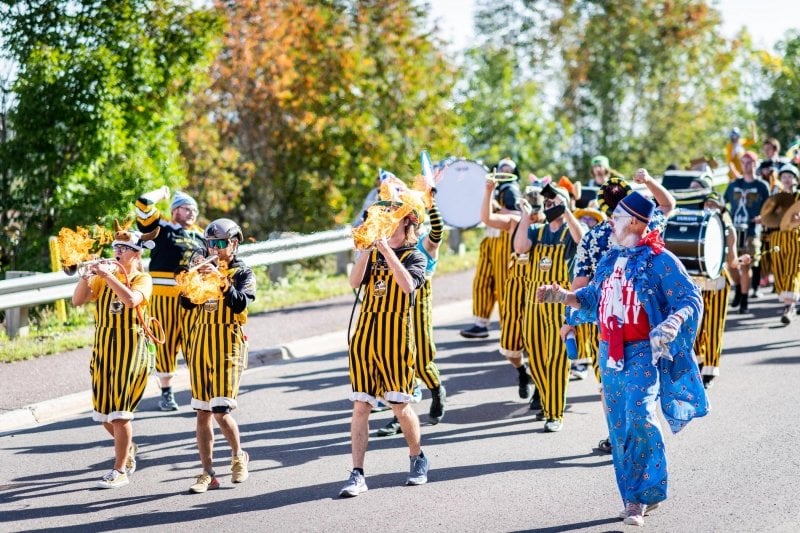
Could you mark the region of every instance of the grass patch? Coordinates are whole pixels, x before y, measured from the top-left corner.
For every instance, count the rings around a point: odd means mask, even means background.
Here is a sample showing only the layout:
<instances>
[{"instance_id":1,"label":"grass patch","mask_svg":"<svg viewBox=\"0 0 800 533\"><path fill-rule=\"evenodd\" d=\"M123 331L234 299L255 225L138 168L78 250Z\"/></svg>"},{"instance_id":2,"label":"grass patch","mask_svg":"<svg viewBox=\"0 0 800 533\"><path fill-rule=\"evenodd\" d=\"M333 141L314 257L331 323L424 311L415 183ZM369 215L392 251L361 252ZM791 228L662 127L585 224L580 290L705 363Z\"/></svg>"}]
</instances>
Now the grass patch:
<instances>
[{"instance_id":1,"label":"grass patch","mask_svg":"<svg viewBox=\"0 0 800 533\"><path fill-rule=\"evenodd\" d=\"M267 268L254 267L257 280L257 298L248 310L253 313L279 309L303 303L318 301L352 293L347 276L343 274L335 274L335 256L329 256L304 261L296 264L286 265L284 278L277 282L270 281ZM0 331L0 362L9 362L58 353L91 345L94 333L93 307L89 304L76 309L67 302L67 322L62 324L58 319L52 305L31 309L30 330L29 336L10 340ZM477 262L479 244L483 234L481 230L462 232L464 253L460 255L442 247L436 273L443 274L466 270L475 266Z\"/></svg>"}]
</instances>

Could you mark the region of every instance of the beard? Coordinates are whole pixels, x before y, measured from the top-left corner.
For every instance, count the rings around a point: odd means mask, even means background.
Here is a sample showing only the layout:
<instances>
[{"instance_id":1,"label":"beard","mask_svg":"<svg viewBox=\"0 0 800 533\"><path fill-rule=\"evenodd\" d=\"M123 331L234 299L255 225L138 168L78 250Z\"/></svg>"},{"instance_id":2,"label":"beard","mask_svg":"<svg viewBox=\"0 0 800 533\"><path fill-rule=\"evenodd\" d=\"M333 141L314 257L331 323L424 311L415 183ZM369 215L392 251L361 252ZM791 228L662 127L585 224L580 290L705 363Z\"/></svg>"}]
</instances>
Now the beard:
<instances>
[{"instance_id":1,"label":"beard","mask_svg":"<svg viewBox=\"0 0 800 533\"><path fill-rule=\"evenodd\" d=\"M631 224L626 224L624 225L619 225L614 227L610 240L612 244L628 248L632 248L641 240L641 236L631 229Z\"/></svg>"}]
</instances>

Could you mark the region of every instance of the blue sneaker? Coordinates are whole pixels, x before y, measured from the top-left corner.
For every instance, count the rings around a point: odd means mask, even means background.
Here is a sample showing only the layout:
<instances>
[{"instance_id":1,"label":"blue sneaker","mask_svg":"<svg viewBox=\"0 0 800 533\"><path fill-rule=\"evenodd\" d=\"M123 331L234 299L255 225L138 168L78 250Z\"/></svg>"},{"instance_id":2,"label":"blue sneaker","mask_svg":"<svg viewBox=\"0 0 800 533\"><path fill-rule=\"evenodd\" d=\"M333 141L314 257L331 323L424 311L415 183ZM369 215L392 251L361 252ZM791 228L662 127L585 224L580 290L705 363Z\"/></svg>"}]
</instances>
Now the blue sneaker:
<instances>
[{"instance_id":1,"label":"blue sneaker","mask_svg":"<svg viewBox=\"0 0 800 533\"><path fill-rule=\"evenodd\" d=\"M429 463L427 457L422 455L410 457L410 472L405 485L412 486L421 485L427 483L427 475L429 468Z\"/></svg>"},{"instance_id":2,"label":"blue sneaker","mask_svg":"<svg viewBox=\"0 0 800 533\"><path fill-rule=\"evenodd\" d=\"M350 472L350 476L347 482L342 488L339 493L339 497L354 497L368 490L368 488L366 484L364 475L354 470Z\"/></svg>"},{"instance_id":3,"label":"blue sneaker","mask_svg":"<svg viewBox=\"0 0 800 533\"><path fill-rule=\"evenodd\" d=\"M420 403L422 400L422 391L421 387L420 382L418 379L415 384L415 386L412 393L411 403Z\"/></svg>"},{"instance_id":4,"label":"blue sneaker","mask_svg":"<svg viewBox=\"0 0 800 533\"><path fill-rule=\"evenodd\" d=\"M176 411L180 408L175 400L174 395L172 392L167 393L163 392L161 398L159 402L159 407L161 411Z\"/></svg>"}]
</instances>

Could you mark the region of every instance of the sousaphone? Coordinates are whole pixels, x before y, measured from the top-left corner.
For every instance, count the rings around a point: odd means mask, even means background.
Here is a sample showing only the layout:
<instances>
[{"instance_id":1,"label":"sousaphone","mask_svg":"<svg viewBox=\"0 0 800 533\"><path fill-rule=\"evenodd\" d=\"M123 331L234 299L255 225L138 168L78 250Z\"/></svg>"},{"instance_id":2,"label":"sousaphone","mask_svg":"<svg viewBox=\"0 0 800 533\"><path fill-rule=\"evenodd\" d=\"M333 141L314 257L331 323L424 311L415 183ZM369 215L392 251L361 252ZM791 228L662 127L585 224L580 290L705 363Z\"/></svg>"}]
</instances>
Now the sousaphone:
<instances>
[{"instance_id":1,"label":"sousaphone","mask_svg":"<svg viewBox=\"0 0 800 533\"><path fill-rule=\"evenodd\" d=\"M774 229L780 229L782 218L786 212L795 202L794 195L782 192L770 196L764 203L760 213L761 223L765 228Z\"/></svg>"}]
</instances>

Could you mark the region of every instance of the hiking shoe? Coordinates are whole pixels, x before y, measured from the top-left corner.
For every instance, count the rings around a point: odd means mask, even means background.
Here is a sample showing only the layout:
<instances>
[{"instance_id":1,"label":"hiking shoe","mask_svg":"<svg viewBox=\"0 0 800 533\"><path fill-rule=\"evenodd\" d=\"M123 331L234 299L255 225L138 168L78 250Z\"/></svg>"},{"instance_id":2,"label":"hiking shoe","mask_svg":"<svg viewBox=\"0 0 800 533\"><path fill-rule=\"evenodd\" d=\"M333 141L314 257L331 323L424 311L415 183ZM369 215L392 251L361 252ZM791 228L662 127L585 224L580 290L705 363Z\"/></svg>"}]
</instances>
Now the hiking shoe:
<instances>
[{"instance_id":1,"label":"hiking shoe","mask_svg":"<svg viewBox=\"0 0 800 533\"><path fill-rule=\"evenodd\" d=\"M528 399L531 395L533 391L532 380L527 371L527 369L523 372L518 370L519 375L518 380L518 394L521 399ZM524 366L519 368L525 368Z\"/></svg>"},{"instance_id":2,"label":"hiking shoe","mask_svg":"<svg viewBox=\"0 0 800 533\"><path fill-rule=\"evenodd\" d=\"M176 401L172 392L163 392L161 398L159 402L159 406L161 411L175 411L179 409L179 407Z\"/></svg>"},{"instance_id":3,"label":"hiking shoe","mask_svg":"<svg viewBox=\"0 0 800 533\"><path fill-rule=\"evenodd\" d=\"M421 485L427 483L427 475L429 467L429 463L427 457L421 454L419 455L410 457L410 472L405 485L412 486Z\"/></svg>"},{"instance_id":4,"label":"hiking shoe","mask_svg":"<svg viewBox=\"0 0 800 533\"><path fill-rule=\"evenodd\" d=\"M125 472L121 472L115 469L112 469L97 482L96 487L104 489L115 489L129 484L129 478Z\"/></svg>"},{"instance_id":5,"label":"hiking shoe","mask_svg":"<svg viewBox=\"0 0 800 533\"><path fill-rule=\"evenodd\" d=\"M548 419L544 426L544 432L558 432L562 430L563 424L562 420L554 419Z\"/></svg>"},{"instance_id":6,"label":"hiking shoe","mask_svg":"<svg viewBox=\"0 0 800 533\"><path fill-rule=\"evenodd\" d=\"M420 403L422 400L422 391L420 381L416 379L415 386L412 392L412 395L410 403Z\"/></svg>"},{"instance_id":7,"label":"hiking shoe","mask_svg":"<svg viewBox=\"0 0 800 533\"><path fill-rule=\"evenodd\" d=\"M480 326L476 324L466 329L460 331L460 336L467 338L480 338L478 339L488 338L489 335L488 328L484 326Z\"/></svg>"},{"instance_id":8,"label":"hiking shoe","mask_svg":"<svg viewBox=\"0 0 800 533\"><path fill-rule=\"evenodd\" d=\"M377 432L377 436L389 436L398 434L402 433L402 429L397 418L395 416L387 425L381 428Z\"/></svg>"},{"instance_id":9,"label":"hiking shoe","mask_svg":"<svg viewBox=\"0 0 800 533\"><path fill-rule=\"evenodd\" d=\"M530 401L529 408L532 411L542 411L541 399L540 397L539 390L535 389L532 396Z\"/></svg>"},{"instance_id":10,"label":"hiking shoe","mask_svg":"<svg viewBox=\"0 0 800 533\"><path fill-rule=\"evenodd\" d=\"M645 506L639 503L627 502L625 510L625 516L623 520L626 525L644 526L644 516Z\"/></svg>"},{"instance_id":11,"label":"hiking shoe","mask_svg":"<svg viewBox=\"0 0 800 533\"><path fill-rule=\"evenodd\" d=\"M249 476L248 468L249 458L248 452L244 451L239 455L234 455L231 460L231 481L234 483L240 483L246 481Z\"/></svg>"},{"instance_id":12,"label":"hiking shoe","mask_svg":"<svg viewBox=\"0 0 800 533\"><path fill-rule=\"evenodd\" d=\"M136 443L132 443L128 450L128 457L126 462L125 473L129 476L135 472L137 467L136 455L138 451L138 446Z\"/></svg>"},{"instance_id":13,"label":"hiking shoe","mask_svg":"<svg viewBox=\"0 0 800 533\"><path fill-rule=\"evenodd\" d=\"M570 370L570 380L584 380L588 378L589 374L588 365L584 364L572 364Z\"/></svg>"},{"instance_id":14,"label":"hiking shoe","mask_svg":"<svg viewBox=\"0 0 800 533\"><path fill-rule=\"evenodd\" d=\"M432 424L438 424L444 416L446 399L446 390L443 384L440 384L439 388L432 392L432 400L429 412L429 418Z\"/></svg>"},{"instance_id":15,"label":"hiking shoe","mask_svg":"<svg viewBox=\"0 0 800 533\"><path fill-rule=\"evenodd\" d=\"M610 442L610 438L605 438L598 443L598 447L597 448L601 453L610 454L612 453L612 446Z\"/></svg>"},{"instance_id":16,"label":"hiking shoe","mask_svg":"<svg viewBox=\"0 0 800 533\"><path fill-rule=\"evenodd\" d=\"M382 400L378 399L376 404L375 406L371 408L371 413L377 413L389 410L392 408L387 403Z\"/></svg>"},{"instance_id":17,"label":"hiking shoe","mask_svg":"<svg viewBox=\"0 0 800 533\"><path fill-rule=\"evenodd\" d=\"M354 470L351 472L347 482L342 488L339 493L339 497L354 497L368 490L364 475Z\"/></svg>"},{"instance_id":18,"label":"hiking shoe","mask_svg":"<svg viewBox=\"0 0 800 533\"><path fill-rule=\"evenodd\" d=\"M218 479L207 472L204 472L195 478L196 480L194 484L190 486L189 491L192 493L203 493L220 487Z\"/></svg>"}]
</instances>

